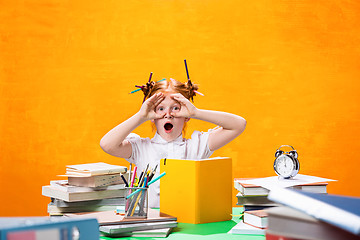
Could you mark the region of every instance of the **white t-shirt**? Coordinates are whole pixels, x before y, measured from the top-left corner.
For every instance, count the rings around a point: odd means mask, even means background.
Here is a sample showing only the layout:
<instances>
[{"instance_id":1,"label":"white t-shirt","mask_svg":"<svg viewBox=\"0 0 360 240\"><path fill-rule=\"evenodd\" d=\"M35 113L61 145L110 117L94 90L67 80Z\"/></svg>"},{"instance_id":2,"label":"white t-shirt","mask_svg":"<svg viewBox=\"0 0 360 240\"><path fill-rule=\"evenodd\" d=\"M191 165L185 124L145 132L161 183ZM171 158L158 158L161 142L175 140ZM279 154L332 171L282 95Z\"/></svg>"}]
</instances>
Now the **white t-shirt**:
<instances>
[{"instance_id":1,"label":"white t-shirt","mask_svg":"<svg viewBox=\"0 0 360 240\"><path fill-rule=\"evenodd\" d=\"M187 159L202 159L210 157L213 153L208 146L208 137L212 129L207 132L194 131L190 139L184 139L181 134L177 139L170 142L165 141L157 132L152 139L148 138L142 138L138 135L133 133L129 134L126 140L130 142L132 146L132 152L131 157L127 161L136 165L137 167L137 175L139 176L142 170L145 170L147 165L149 164L149 168L154 169L156 165L160 164L160 160L164 158ZM160 202L160 180L150 185L149 190L148 201L149 207L159 208ZM158 176L160 171L160 166L158 166L154 177Z\"/></svg>"}]
</instances>

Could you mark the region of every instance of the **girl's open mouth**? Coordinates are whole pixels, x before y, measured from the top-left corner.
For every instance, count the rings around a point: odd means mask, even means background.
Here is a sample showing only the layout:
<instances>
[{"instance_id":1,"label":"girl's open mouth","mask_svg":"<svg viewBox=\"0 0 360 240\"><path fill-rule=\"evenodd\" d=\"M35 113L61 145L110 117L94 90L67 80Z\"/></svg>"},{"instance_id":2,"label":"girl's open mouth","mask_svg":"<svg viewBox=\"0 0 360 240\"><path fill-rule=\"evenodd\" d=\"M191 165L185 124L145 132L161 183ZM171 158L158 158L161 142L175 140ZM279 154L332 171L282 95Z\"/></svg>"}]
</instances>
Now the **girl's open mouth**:
<instances>
[{"instance_id":1,"label":"girl's open mouth","mask_svg":"<svg viewBox=\"0 0 360 240\"><path fill-rule=\"evenodd\" d=\"M166 123L164 126L165 131L166 133L170 133L171 132L173 128L173 124L170 123Z\"/></svg>"}]
</instances>

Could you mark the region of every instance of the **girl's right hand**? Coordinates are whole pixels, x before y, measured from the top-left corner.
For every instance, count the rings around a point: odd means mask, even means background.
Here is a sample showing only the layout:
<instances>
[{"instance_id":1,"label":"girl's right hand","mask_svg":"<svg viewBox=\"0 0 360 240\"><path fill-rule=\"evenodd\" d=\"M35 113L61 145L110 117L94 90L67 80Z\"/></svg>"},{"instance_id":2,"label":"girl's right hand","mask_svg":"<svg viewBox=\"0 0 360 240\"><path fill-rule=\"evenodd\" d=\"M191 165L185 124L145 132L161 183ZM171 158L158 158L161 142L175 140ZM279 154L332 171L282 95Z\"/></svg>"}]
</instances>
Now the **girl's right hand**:
<instances>
[{"instance_id":1,"label":"girl's right hand","mask_svg":"<svg viewBox=\"0 0 360 240\"><path fill-rule=\"evenodd\" d=\"M165 97L163 93L159 92L154 95L146 100L142 105L139 111L140 116L145 120L151 120L155 119L162 118L164 114L162 115L158 114L155 112L155 108L165 99Z\"/></svg>"}]
</instances>

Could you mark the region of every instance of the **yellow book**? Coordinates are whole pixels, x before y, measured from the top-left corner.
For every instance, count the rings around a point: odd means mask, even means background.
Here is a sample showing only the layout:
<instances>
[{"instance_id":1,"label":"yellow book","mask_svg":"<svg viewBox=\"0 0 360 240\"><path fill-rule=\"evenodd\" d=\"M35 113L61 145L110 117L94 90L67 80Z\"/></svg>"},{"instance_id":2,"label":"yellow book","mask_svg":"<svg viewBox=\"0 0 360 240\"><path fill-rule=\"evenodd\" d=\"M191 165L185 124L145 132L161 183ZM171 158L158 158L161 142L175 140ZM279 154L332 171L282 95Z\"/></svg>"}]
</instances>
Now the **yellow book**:
<instances>
[{"instance_id":1,"label":"yellow book","mask_svg":"<svg viewBox=\"0 0 360 240\"><path fill-rule=\"evenodd\" d=\"M232 162L231 158L225 157L218 157L209 159L193 160L167 159L161 159L160 171L167 173L160 181L160 208L161 212L177 217L178 222L196 224L231 220L232 206Z\"/></svg>"}]
</instances>

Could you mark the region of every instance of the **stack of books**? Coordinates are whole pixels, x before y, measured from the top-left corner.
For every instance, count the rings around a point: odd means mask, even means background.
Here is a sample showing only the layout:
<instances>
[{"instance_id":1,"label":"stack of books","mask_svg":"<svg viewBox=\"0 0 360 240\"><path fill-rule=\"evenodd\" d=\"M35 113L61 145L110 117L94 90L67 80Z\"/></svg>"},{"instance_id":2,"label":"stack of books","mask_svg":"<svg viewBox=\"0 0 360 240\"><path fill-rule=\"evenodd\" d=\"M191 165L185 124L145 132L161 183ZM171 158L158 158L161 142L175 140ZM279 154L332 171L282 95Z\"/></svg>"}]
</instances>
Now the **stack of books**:
<instances>
[{"instance_id":1,"label":"stack of books","mask_svg":"<svg viewBox=\"0 0 360 240\"><path fill-rule=\"evenodd\" d=\"M243 206L245 211L250 210L258 210L263 209L269 207L279 206L279 204L272 201L267 198L269 190L263 187L247 183L243 180L250 180L243 178L234 178L234 185L235 189L239 191L236 196L238 201L236 205ZM317 182L315 183L309 183L290 187L290 188L304 191L308 192L319 193L327 193L327 188L328 182Z\"/></svg>"},{"instance_id":2,"label":"stack of books","mask_svg":"<svg viewBox=\"0 0 360 240\"><path fill-rule=\"evenodd\" d=\"M360 239L360 198L328 194L321 194L311 193L289 189L272 189L269 195L270 199L284 206L267 209L268 217L268 227L266 231L266 240L290 240L313 239L319 240L352 239Z\"/></svg>"},{"instance_id":3,"label":"stack of books","mask_svg":"<svg viewBox=\"0 0 360 240\"><path fill-rule=\"evenodd\" d=\"M243 215L242 220L228 233L237 234L260 235L265 235L266 230L268 225L268 214L265 210L269 208L281 206L281 204L268 198L269 190L266 188L256 185L248 183L249 178L234 178L234 188L239 191L236 196L237 198L237 205L242 206L243 208ZM326 194L328 182L310 182L308 183L303 183L300 185L295 185L288 188L306 192Z\"/></svg>"},{"instance_id":4,"label":"stack of books","mask_svg":"<svg viewBox=\"0 0 360 240\"><path fill-rule=\"evenodd\" d=\"M66 213L89 212L113 210L116 210L117 206L125 206L125 184L123 179L127 179L128 177L127 168L123 166L113 165L100 162L96 163L73 165L68 165L66 169L66 174L61 176L66 176L68 180L58 180L50 181L50 185L44 186L42 188L42 195L52 198L51 201L48 205L48 211L49 215L62 215Z\"/></svg>"},{"instance_id":5,"label":"stack of books","mask_svg":"<svg viewBox=\"0 0 360 240\"><path fill-rule=\"evenodd\" d=\"M101 235L109 237L166 237L169 235L173 228L177 227L177 218L160 212L159 210L149 208L147 218L126 218L125 216L116 214L112 211L99 212L89 213L82 213L66 214L63 216L76 219L80 218L96 218L98 221L100 226L99 228Z\"/></svg>"}]
</instances>

